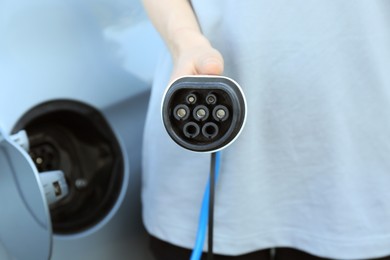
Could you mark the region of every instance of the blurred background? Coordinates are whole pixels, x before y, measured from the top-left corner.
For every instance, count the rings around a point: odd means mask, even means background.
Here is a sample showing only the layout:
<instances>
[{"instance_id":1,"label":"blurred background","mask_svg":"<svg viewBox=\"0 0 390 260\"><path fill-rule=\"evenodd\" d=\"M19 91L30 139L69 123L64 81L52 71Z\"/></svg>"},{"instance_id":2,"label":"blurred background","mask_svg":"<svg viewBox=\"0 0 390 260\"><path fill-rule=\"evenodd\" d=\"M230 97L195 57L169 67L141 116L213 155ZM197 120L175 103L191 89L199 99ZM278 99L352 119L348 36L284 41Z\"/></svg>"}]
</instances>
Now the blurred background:
<instances>
[{"instance_id":1,"label":"blurred background","mask_svg":"<svg viewBox=\"0 0 390 260\"><path fill-rule=\"evenodd\" d=\"M146 233L142 224L140 195L141 185L141 156L143 127L154 72L163 44L148 19L139 0L0 0L0 130L7 136L25 129L31 144L29 152L22 153L23 160L32 161L32 173L60 169L64 172L71 194L58 205L47 207L49 212L46 229L52 239L50 243L39 248L27 245L38 238L26 230L15 233L12 239L7 234L6 226L18 226L17 217L14 223L0 224L0 258L17 259L21 255L14 248L18 248L33 257L36 251L51 250L51 259L152 259L148 250ZM13 172L21 178L27 173ZM30 182L31 189L40 183ZM19 239L25 241L19 245L14 244Z\"/></svg>"}]
</instances>

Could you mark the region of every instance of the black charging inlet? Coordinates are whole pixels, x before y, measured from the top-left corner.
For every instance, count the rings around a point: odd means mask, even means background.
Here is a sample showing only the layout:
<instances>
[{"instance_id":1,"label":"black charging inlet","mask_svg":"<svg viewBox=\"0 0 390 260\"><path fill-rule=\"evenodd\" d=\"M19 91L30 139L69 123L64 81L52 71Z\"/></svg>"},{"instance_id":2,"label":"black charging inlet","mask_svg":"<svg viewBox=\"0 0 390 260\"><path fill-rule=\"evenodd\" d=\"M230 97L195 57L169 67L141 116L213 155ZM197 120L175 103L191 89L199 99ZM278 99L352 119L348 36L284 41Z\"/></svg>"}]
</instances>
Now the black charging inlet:
<instances>
[{"instance_id":1,"label":"black charging inlet","mask_svg":"<svg viewBox=\"0 0 390 260\"><path fill-rule=\"evenodd\" d=\"M54 234L68 235L82 232L94 226L104 219L111 211L116 203L122 189L124 180L124 160L122 150L114 132L102 113L90 105L73 100L54 100L39 104L24 114L13 129L14 134L22 129L26 130L30 143L30 149L29 153L39 172L60 170L64 172L69 188L69 193L67 197L50 207L50 212L53 230ZM57 195L62 192L59 186L54 182Z\"/></svg>"},{"instance_id":2,"label":"black charging inlet","mask_svg":"<svg viewBox=\"0 0 390 260\"><path fill-rule=\"evenodd\" d=\"M172 139L179 145L187 149L198 152L214 152L223 149L236 139L240 133L244 125L246 117L246 103L244 95L241 88L238 83L228 77L216 76L187 76L176 79L169 85L163 97L162 110L162 117L165 128Z\"/></svg>"}]
</instances>

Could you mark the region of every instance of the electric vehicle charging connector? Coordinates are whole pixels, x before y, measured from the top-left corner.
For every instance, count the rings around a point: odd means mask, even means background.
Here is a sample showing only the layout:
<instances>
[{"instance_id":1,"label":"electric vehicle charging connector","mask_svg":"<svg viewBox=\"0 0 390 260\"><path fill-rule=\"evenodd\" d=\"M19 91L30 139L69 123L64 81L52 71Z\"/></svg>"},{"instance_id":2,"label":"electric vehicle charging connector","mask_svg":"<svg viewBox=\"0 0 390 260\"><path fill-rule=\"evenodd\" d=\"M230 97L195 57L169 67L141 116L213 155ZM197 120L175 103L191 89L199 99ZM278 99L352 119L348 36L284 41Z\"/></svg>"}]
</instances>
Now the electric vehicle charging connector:
<instances>
[{"instance_id":1,"label":"electric vehicle charging connector","mask_svg":"<svg viewBox=\"0 0 390 260\"><path fill-rule=\"evenodd\" d=\"M238 83L228 77L216 76L185 76L175 80L169 85L164 94L161 111L162 113L162 120L167 131L171 138L179 145L189 150L197 152L215 152L223 149L235 141L240 134L246 121L247 110L245 97L241 88Z\"/></svg>"},{"instance_id":2,"label":"electric vehicle charging connector","mask_svg":"<svg viewBox=\"0 0 390 260\"><path fill-rule=\"evenodd\" d=\"M191 255L191 260L199 260L201 257L206 231L207 222L206 220L208 215L208 260L213 259L213 233L214 201L215 183L219 175L220 163L220 151L235 141L240 134L242 130L246 120L247 109L245 97L240 86L233 80L227 77L215 76L186 76L177 79L169 85L164 94L161 110L162 114L162 120L167 131L171 138L179 145L186 149L197 152L204 152L211 153L211 158L210 177L204 194L199 221L199 225L194 248Z\"/></svg>"}]
</instances>

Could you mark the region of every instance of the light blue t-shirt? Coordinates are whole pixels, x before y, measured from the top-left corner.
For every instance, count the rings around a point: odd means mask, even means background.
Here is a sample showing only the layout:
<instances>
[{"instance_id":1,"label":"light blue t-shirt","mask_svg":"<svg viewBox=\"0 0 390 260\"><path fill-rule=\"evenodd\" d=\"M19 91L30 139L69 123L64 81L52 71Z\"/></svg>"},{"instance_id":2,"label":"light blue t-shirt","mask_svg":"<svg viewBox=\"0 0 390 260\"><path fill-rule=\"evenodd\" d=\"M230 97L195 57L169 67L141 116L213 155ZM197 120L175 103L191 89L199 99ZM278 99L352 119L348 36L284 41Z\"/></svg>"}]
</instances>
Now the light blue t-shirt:
<instances>
[{"instance_id":1,"label":"light blue t-shirt","mask_svg":"<svg viewBox=\"0 0 390 260\"><path fill-rule=\"evenodd\" d=\"M340 259L372 258L390 255L390 2L385 0L324 1L252 0L193 0L192 3L203 32L223 55L225 60L225 75L237 81L245 92L248 105L248 116L245 128L237 141L222 152L222 167L216 190L214 250L218 254L235 255L272 247L293 247L319 256ZM192 248L194 244L200 207L209 169L209 155L189 152L175 144L167 134L161 121L161 99L169 80L172 64L167 51L163 56L154 81L145 130L143 166L143 219L148 232L159 238L180 246Z\"/></svg>"}]
</instances>

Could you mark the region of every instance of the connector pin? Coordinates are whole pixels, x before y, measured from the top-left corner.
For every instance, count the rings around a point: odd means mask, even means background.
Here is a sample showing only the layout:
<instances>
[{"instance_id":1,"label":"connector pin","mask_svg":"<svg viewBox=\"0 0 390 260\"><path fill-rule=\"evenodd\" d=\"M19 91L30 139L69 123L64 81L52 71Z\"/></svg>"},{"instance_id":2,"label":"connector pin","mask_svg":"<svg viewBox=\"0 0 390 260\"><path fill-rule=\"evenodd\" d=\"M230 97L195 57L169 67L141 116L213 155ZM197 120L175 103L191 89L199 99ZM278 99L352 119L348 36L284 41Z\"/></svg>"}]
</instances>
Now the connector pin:
<instances>
[{"instance_id":1,"label":"connector pin","mask_svg":"<svg viewBox=\"0 0 390 260\"><path fill-rule=\"evenodd\" d=\"M216 115L219 119L223 119L226 115L226 114L225 110L221 109L218 109L216 113Z\"/></svg>"},{"instance_id":2,"label":"connector pin","mask_svg":"<svg viewBox=\"0 0 390 260\"><path fill-rule=\"evenodd\" d=\"M177 111L177 115L179 118L183 118L187 115L187 111L185 109L181 108L180 107Z\"/></svg>"},{"instance_id":3,"label":"connector pin","mask_svg":"<svg viewBox=\"0 0 390 260\"><path fill-rule=\"evenodd\" d=\"M200 117L200 119L206 116L206 111L204 109L200 109L198 110L197 110L196 114L199 119Z\"/></svg>"}]
</instances>

